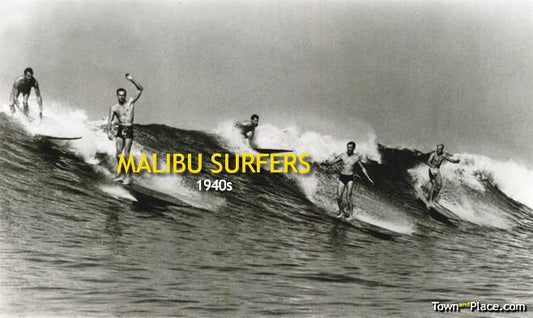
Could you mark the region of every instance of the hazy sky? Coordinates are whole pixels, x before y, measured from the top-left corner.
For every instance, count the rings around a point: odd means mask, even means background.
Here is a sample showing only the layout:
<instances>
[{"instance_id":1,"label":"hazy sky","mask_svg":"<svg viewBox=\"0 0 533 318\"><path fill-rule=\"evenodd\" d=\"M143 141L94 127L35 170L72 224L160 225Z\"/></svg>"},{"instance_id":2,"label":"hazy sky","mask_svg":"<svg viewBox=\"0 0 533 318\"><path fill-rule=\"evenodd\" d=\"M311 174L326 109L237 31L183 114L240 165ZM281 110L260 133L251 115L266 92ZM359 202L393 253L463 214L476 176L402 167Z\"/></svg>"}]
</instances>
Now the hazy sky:
<instances>
[{"instance_id":1,"label":"hazy sky","mask_svg":"<svg viewBox=\"0 0 533 318\"><path fill-rule=\"evenodd\" d=\"M136 121L140 123L162 123L181 128L210 130L225 119L247 119L251 113L258 113L263 121L282 127L296 125L303 130L313 130L343 139L362 139L364 132L374 129L380 143L429 150L438 142L445 142L449 151L486 154L496 158L512 158L533 165L533 145L530 141L533 112L530 105L533 98L533 1L469 1L465 0L431 1L286 1L185 1L2 1L0 5L0 87L4 93L0 99L7 104L11 84L26 66L32 66L40 83L46 112L46 101L57 100L73 108L84 108L93 119L105 118L110 105L116 102L115 89L122 86L133 92L133 86L123 79L124 72L131 72L146 89L136 108Z\"/></svg>"}]
</instances>

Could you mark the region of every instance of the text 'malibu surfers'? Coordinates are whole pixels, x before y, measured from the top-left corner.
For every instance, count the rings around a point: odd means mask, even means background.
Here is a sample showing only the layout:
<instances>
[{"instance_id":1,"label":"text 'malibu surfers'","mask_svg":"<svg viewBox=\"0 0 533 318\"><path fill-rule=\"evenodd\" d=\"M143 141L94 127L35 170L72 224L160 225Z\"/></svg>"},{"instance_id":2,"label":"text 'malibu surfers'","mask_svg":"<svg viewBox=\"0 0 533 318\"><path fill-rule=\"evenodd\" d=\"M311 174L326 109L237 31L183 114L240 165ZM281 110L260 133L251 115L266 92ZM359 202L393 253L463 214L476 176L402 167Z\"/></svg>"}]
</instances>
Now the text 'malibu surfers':
<instances>
[{"instance_id":1,"label":"text 'malibu surfers'","mask_svg":"<svg viewBox=\"0 0 533 318\"><path fill-rule=\"evenodd\" d=\"M311 166L307 159L309 159L309 154L305 153L298 155L294 153L277 153L267 154L261 153L257 154L245 153L241 154L215 153L210 158L211 163L216 167L210 171L215 174L222 173L260 173L265 164L269 167L268 172L273 173L294 173L305 174L310 171ZM120 156L117 171L119 173L139 173L143 172L150 173L191 173L195 174L201 172L203 167L203 154L185 154L179 153L167 154L162 158L156 153L150 155L142 154L137 161L131 155L127 157L123 155ZM160 164L160 158L165 164Z\"/></svg>"}]
</instances>

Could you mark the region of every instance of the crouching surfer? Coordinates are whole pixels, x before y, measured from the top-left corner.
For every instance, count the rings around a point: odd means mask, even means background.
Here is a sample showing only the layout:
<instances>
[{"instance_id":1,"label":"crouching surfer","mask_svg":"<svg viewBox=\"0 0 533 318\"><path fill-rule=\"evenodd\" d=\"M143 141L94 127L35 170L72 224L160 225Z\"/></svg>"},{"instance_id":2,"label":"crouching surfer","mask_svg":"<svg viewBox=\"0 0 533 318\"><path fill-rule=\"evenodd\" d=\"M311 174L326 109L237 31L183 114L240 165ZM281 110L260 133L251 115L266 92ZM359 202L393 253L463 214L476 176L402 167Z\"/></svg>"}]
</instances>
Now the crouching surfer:
<instances>
[{"instance_id":1,"label":"crouching surfer","mask_svg":"<svg viewBox=\"0 0 533 318\"><path fill-rule=\"evenodd\" d=\"M244 138L248 140L251 148L255 148L254 141L255 130L256 128L259 124L259 116L255 114L253 114L249 120L241 122L237 122L235 123L235 127L239 129Z\"/></svg>"}]
</instances>

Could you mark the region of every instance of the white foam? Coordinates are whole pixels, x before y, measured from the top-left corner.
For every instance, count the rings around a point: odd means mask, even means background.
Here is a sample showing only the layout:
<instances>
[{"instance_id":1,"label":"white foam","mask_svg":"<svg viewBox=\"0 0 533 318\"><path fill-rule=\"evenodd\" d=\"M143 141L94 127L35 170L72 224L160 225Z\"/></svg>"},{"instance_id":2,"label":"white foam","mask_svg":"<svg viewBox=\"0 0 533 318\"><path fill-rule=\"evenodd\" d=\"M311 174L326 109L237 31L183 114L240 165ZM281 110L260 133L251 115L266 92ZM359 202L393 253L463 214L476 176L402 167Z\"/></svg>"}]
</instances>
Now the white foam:
<instances>
[{"instance_id":1,"label":"white foam","mask_svg":"<svg viewBox=\"0 0 533 318\"><path fill-rule=\"evenodd\" d=\"M186 185L184 181L180 175L170 174L163 174L159 175L147 174L142 179L138 178L135 181L148 187L177 198L193 206L207 209L211 211L215 211L221 207L227 205L225 199L211 195L209 192L202 192L197 189L192 189ZM161 163L160 167L165 167L164 163Z\"/></svg>"},{"instance_id":2,"label":"white foam","mask_svg":"<svg viewBox=\"0 0 533 318\"><path fill-rule=\"evenodd\" d=\"M504 193L509 197L528 206L533 209L533 171L522 165L517 163L512 160L504 161L495 160L485 156L469 154L457 154L454 156L462 160L459 164L454 164L446 163L441 166L441 174L445 182L444 187L446 187L446 183L450 183L454 185L462 185L481 192L485 191L485 187L481 181L486 180L493 183ZM421 165L408 171L414 177L418 184L423 184L429 182L428 169L426 165Z\"/></svg>"},{"instance_id":3,"label":"white foam","mask_svg":"<svg viewBox=\"0 0 533 318\"><path fill-rule=\"evenodd\" d=\"M314 203L316 202L316 195L318 187L318 179L314 173L311 173L304 175L291 174L289 176L296 181L308 199L309 200Z\"/></svg>"},{"instance_id":4,"label":"white foam","mask_svg":"<svg viewBox=\"0 0 533 318\"><path fill-rule=\"evenodd\" d=\"M115 150L115 146L113 141L108 140L107 135L104 131L100 129L97 122L90 122L87 117L86 113L82 110L70 108L52 100L47 100L46 106L43 111L44 115L41 121L38 117L38 107L30 107L29 120L18 111L15 113L14 118L18 120L23 127L31 134L42 134L67 137L83 137L78 140L69 141L68 146L72 151L82 157L86 162L91 163L97 162L96 158L96 154L103 153L114 156ZM30 104L35 105L36 103L30 98Z\"/></svg>"},{"instance_id":5,"label":"white foam","mask_svg":"<svg viewBox=\"0 0 533 318\"><path fill-rule=\"evenodd\" d=\"M398 233L410 235L415 232L415 226L411 223L404 219L396 218L398 219L393 220L377 218L375 215L372 215L363 210L356 208L356 211L354 217L359 220L376 226L382 228ZM390 213L390 215L394 215L396 213Z\"/></svg>"},{"instance_id":6,"label":"white foam","mask_svg":"<svg viewBox=\"0 0 533 318\"><path fill-rule=\"evenodd\" d=\"M511 198L526 205L533 209L533 171L522 165L517 163L512 160L504 161L495 160L485 156L464 154L460 156L465 157L465 170L469 176L473 177L477 175L481 178L486 178L497 186L504 193Z\"/></svg>"},{"instance_id":7,"label":"white foam","mask_svg":"<svg viewBox=\"0 0 533 318\"><path fill-rule=\"evenodd\" d=\"M458 199L452 201L448 199L443 199L439 201L442 206L454 212L458 216L463 219L479 225L507 229L512 228L513 225L511 221L506 218L501 211L492 206L483 203L478 201L476 202L471 201L466 195L460 195Z\"/></svg>"},{"instance_id":8,"label":"white foam","mask_svg":"<svg viewBox=\"0 0 533 318\"><path fill-rule=\"evenodd\" d=\"M347 142L358 137L347 136L345 140L341 140L328 135L321 134L317 132L309 131L302 132L299 128L295 127L280 128L268 123L262 123L256 129L254 140L255 144L261 148L291 149L297 154L308 153L315 162L323 161L332 157L345 151ZM238 152L251 151L251 149L243 137L230 120L220 124L214 132L223 138L230 151ZM374 133L370 132L363 138L354 140L357 144L356 152L361 154L366 159L371 159L380 163L381 158L377 148L376 138Z\"/></svg>"},{"instance_id":9,"label":"white foam","mask_svg":"<svg viewBox=\"0 0 533 318\"><path fill-rule=\"evenodd\" d=\"M81 136L81 139L70 141L66 145L63 141L60 144L79 156L87 163L93 165L94 170L110 178L115 174L107 169L98 165L99 161L97 155L105 154L111 158L115 158L115 141L108 139L107 134L101 127L106 124L106 120L89 121L85 112L81 110L68 107L47 99L43 120L39 121L36 107L30 107L30 121L18 111L14 116L30 134L45 134L57 136ZM158 175L147 174L136 176L136 181L150 188L176 197L194 206L212 209L219 207L225 204L224 200L187 187L179 175ZM135 201L134 197L122 186L104 185L99 188L115 198L123 198ZM137 142L134 142L130 153L138 160L145 151L145 147ZM159 160L158 167L166 167L164 161ZM9 112L9 108L5 107L3 112ZM146 157L151 161L151 156ZM32 105L37 103L30 101Z\"/></svg>"},{"instance_id":10,"label":"white foam","mask_svg":"<svg viewBox=\"0 0 533 318\"><path fill-rule=\"evenodd\" d=\"M416 226L406 213L382 201L377 201L371 196L362 195L361 193L353 193L351 200L354 200L354 218L366 223L401 234L412 235L416 230ZM326 176L322 176L314 174L306 179L298 178L301 186L303 187L305 192L312 192L312 202L321 208L331 213L337 213L339 209L336 199L336 179ZM368 207L372 207L372 213L368 212Z\"/></svg>"},{"instance_id":11,"label":"white foam","mask_svg":"<svg viewBox=\"0 0 533 318\"><path fill-rule=\"evenodd\" d=\"M296 127L279 128L269 123L262 123L256 128L254 142L257 146L262 148L291 149L298 155L305 153L309 154L313 162L321 162L333 158L346 150L346 143L354 138L350 136L345 140L337 139L331 136L311 131L302 131ZM234 123L229 120L218 125L214 132L222 138L229 150L237 153L253 151L238 129L235 128ZM316 197L319 180L312 171L304 175L291 173L289 177L295 179L309 200L315 203L317 199ZM373 132L367 134L364 140L356 140L357 144L356 152L363 156L363 161L369 159L380 162L381 158L378 150L375 136ZM269 169L265 165L264 169Z\"/></svg>"}]
</instances>

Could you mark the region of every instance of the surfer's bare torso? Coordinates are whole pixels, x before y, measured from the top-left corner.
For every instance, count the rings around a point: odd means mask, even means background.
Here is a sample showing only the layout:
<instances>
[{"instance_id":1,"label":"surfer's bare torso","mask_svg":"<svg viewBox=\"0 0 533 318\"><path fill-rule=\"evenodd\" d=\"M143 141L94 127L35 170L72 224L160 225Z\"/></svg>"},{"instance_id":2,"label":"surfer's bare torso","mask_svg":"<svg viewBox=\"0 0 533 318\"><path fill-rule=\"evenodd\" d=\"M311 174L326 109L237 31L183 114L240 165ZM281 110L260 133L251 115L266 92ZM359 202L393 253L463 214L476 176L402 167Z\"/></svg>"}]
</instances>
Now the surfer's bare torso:
<instances>
[{"instance_id":1,"label":"surfer's bare torso","mask_svg":"<svg viewBox=\"0 0 533 318\"><path fill-rule=\"evenodd\" d=\"M361 160L360 156L354 153L350 155L346 153L342 153L339 157L340 160L342 164L341 174L344 175L353 175L354 173L354 166Z\"/></svg>"},{"instance_id":2,"label":"surfer's bare torso","mask_svg":"<svg viewBox=\"0 0 533 318\"><path fill-rule=\"evenodd\" d=\"M130 126L133 124L134 118L134 107L133 98L130 98L127 100L122 104L118 103L112 106L111 110L114 116L115 115L118 120L120 125L125 126Z\"/></svg>"},{"instance_id":3,"label":"surfer's bare torso","mask_svg":"<svg viewBox=\"0 0 533 318\"><path fill-rule=\"evenodd\" d=\"M440 154L436 151L434 151L430 156L428 160L429 169L432 174L438 174L440 171L440 167L445 160L449 160L450 157L451 159L451 154L447 153L444 152Z\"/></svg>"},{"instance_id":4,"label":"surfer's bare torso","mask_svg":"<svg viewBox=\"0 0 533 318\"><path fill-rule=\"evenodd\" d=\"M13 96L17 98L19 94L28 95L29 95L32 87L38 90L39 86L37 80L33 77L29 79L25 78L25 76L19 76L15 81L13 86L17 91L17 96Z\"/></svg>"}]
</instances>

